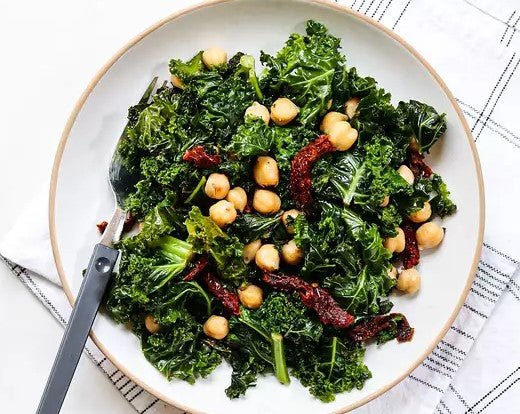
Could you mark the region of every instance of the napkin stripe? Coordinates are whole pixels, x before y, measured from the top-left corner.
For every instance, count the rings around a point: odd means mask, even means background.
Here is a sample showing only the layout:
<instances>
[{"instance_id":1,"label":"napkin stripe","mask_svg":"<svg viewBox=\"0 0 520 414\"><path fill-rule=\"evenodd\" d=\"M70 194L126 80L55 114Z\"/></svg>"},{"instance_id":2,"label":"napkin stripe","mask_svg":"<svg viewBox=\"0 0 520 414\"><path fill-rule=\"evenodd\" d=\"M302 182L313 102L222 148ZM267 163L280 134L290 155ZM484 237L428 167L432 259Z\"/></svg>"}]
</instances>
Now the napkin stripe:
<instances>
[{"instance_id":1,"label":"napkin stripe","mask_svg":"<svg viewBox=\"0 0 520 414\"><path fill-rule=\"evenodd\" d=\"M406 11L407 11L408 7L412 1L413 0L408 0L408 1L404 7L404 8L399 15L399 16L396 21L392 27L392 30L395 30L396 27L402 18Z\"/></svg>"},{"instance_id":2,"label":"napkin stripe","mask_svg":"<svg viewBox=\"0 0 520 414\"><path fill-rule=\"evenodd\" d=\"M520 15L515 22L513 28L513 30L509 39L506 45L506 47L509 47L513 39L516 34L516 30L517 24L518 24L520 20Z\"/></svg>"}]
</instances>

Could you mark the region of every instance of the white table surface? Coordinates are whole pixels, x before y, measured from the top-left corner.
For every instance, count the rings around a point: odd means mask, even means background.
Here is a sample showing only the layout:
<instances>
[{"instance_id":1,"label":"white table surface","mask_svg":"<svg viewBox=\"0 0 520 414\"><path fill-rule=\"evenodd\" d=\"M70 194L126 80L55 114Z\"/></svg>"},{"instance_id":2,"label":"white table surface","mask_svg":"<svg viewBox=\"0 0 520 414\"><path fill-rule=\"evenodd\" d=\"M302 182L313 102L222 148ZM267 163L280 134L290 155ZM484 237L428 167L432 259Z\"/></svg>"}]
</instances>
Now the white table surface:
<instances>
[{"instance_id":1,"label":"white table surface","mask_svg":"<svg viewBox=\"0 0 520 414\"><path fill-rule=\"evenodd\" d=\"M33 193L47 184L56 146L67 117L87 83L110 56L136 34L157 20L193 1L176 0L171 2L124 0L46 0L19 0L0 3L0 123L0 182L2 193L0 204L2 227L0 238L11 228L23 203ZM2 358L0 373L0 411L4 413L34 414L63 331L57 322L4 265L0 263L0 354ZM93 413L129 414L135 412L110 382L88 358L83 357L62 410L63 414L72 413L76 414Z\"/></svg>"}]
</instances>

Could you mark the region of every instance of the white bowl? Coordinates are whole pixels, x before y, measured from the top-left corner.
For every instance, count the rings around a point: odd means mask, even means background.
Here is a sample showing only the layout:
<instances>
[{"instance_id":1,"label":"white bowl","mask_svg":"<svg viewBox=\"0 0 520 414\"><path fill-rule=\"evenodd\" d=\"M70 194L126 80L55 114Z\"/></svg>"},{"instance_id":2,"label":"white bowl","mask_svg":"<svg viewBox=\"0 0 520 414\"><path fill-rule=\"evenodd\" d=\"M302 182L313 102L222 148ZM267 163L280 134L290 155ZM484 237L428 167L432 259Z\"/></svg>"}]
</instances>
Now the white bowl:
<instances>
[{"instance_id":1,"label":"white bowl","mask_svg":"<svg viewBox=\"0 0 520 414\"><path fill-rule=\"evenodd\" d=\"M374 76L383 87L392 93L394 101L416 99L427 102L448 116L448 131L428 157L428 163L445 178L459 207L457 214L443 221L448 231L440 248L424 254L420 266L423 284L418 295L394 297L395 310L406 314L416 330L412 343L399 344L394 341L380 347L372 345L367 348L366 362L374 375L362 390L338 395L334 403L324 404L313 398L297 380L293 379L290 386L282 386L271 376L260 378L256 387L249 390L244 398L229 400L223 392L230 380L231 369L224 363L208 378L192 386L182 381L167 381L142 355L138 339L129 331L100 314L93 327L91 335L96 344L117 367L138 384L166 402L191 412L206 412L215 414L296 412L300 414L342 412L358 407L386 391L406 376L428 355L450 326L465 298L473 278L481 248L484 218L483 187L479 162L469 129L453 97L439 77L418 53L393 33L369 18L333 3L324 1L226 0L205 3L167 17L134 39L113 57L91 82L75 107L65 128L55 161L50 196L50 230L56 265L69 300L73 303L82 279L81 274L99 237L95 224L111 216L113 201L107 181L107 170L114 147L125 123L127 108L136 102L153 75L168 79L168 60L172 57L189 58L197 51L212 45L220 45L230 53L242 51L258 56L260 51L276 52L291 32L303 31L305 21L310 18L323 22L334 35L341 37L349 65L356 66L361 74Z\"/></svg>"}]
</instances>

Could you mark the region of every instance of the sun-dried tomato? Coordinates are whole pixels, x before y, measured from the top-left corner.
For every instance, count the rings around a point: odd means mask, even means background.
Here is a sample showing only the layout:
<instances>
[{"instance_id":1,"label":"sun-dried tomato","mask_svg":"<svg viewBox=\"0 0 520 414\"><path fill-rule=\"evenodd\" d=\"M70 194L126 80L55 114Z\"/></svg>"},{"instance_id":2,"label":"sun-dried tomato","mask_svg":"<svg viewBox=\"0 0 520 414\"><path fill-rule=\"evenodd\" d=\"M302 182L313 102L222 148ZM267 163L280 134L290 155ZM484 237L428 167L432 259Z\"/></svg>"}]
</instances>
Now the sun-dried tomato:
<instances>
[{"instance_id":1,"label":"sun-dried tomato","mask_svg":"<svg viewBox=\"0 0 520 414\"><path fill-rule=\"evenodd\" d=\"M418 264L420 260L420 253L417 242L416 236L415 225L407 220L401 227L404 233L405 237L405 247L401 255L403 266L406 269L412 268Z\"/></svg>"},{"instance_id":2,"label":"sun-dried tomato","mask_svg":"<svg viewBox=\"0 0 520 414\"><path fill-rule=\"evenodd\" d=\"M334 146L330 142L327 135L322 135L300 150L294 157L291 162L290 183L290 187L291 195L296 204L297 208L309 214L313 201L311 191L312 184L311 175L313 165L322 156L335 150Z\"/></svg>"},{"instance_id":3,"label":"sun-dried tomato","mask_svg":"<svg viewBox=\"0 0 520 414\"><path fill-rule=\"evenodd\" d=\"M134 216L130 213L132 212L127 212L126 215L123 226L123 232L127 232L131 230L135 224L136 220Z\"/></svg>"},{"instance_id":4,"label":"sun-dried tomato","mask_svg":"<svg viewBox=\"0 0 520 414\"><path fill-rule=\"evenodd\" d=\"M409 166L415 177L423 176L429 178L433 173L431 169L424 161L424 156L415 149L409 149L408 154L408 162Z\"/></svg>"},{"instance_id":5,"label":"sun-dried tomato","mask_svg":"<svg viewBox=\"0 0 520 414\"><path fill-rule=\"evenodd\" d=\"M337 328L346 328L353 323L354 317L340 307L327 290L314 284L310 284L297 276L281 275L265 272L261 279L268 285L280 290L287 291L295 291L299 293L303 304L307 307L314 310L317 314L321 322L326 325L331 325Z\"/></svg>"},{"instance_id":6,"label":"sun-dried tomato","mask_svg":"<svg viewBox=\"0 0 520 414\"><path fill-rule=\"evenodd\" d=\"M354 317L346 311L341 308L326 289L316 286L311 285L309 289L299 293L304 305L314 310L318 315L321 322L325 325L331 325L337 328L346 328L354 322Z\"/></svg>"},{"instance_id":7,"label":"sun-dried tomato","mask_svg":"<svg viewBox=\"0 0 520 414\"><path fill-rule=\"evenodd\" d=\"M102 235L106 229L107 225L108 227L108 223L107 221L103 221L97 224L96 225L98 229L98 230Z\"/></svg>"},{"instance_id":8,"label":"sun-dried tomato","mask_svg":"<svg viewBox=\"0 0 520 414\"><path fill-rule=\"evenodd\" d=\"M208 258L205 256L203 256L197 260L194 265L192 269L184 276L183 280L186 281L191 281L197 278L207 266L208 264Z\"/></svg>"},{"instance_id":9,"label":"sun-dried tomato","mask_svg":"<svg viewBox=\"0 0 520 414\"><path fill-rule=\"evenodd\" d=\"M186 151L183 156L183 160L194 165L195 167L200 168L209 168L217 166L221 161L219 154L209 155L202 146L198 145Z\"/></svg>"},{"instance_id":10,"label":"sun-dried tomato","mask_svg":"<svg viewBox=\"0 0 520 414\"><path fill-rule=\"evenodd\" d=\"M360 323L349 329L348 334L350 338L356 341L366 341L376 336L380 332L390 327L392 322L396 322L396 338L398 342L406 342L411 340L414 333L414 329L409 324L405 316L399 313L394 313L386 315L379 315Z\"/></svg>"},{"instance_id":11,"label":"sun-dried tomato","mask_svg":"<svg viewBox=\"0 0 520 414\"><path fill-rule=\"evenodd\" d=\"M238 316L240 315L240 305L238 297L235 293L231 291L224 287L220 280L211 272L207 271L202 276L209 290L218 301L221 302L224 308L233 315Z\"/></svg>"}]
</instances>

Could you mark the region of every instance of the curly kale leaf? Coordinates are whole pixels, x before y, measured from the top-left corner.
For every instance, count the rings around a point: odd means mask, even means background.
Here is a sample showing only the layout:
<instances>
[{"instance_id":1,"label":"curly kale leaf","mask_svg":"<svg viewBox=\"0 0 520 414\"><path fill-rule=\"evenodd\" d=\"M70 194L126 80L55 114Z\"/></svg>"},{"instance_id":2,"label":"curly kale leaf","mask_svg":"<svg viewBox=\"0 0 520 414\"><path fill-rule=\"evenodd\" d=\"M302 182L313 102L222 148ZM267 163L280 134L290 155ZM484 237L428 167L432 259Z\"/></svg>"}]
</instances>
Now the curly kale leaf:
<instances>
[{"instance_id":1,"label":"curly kale leaf","mask_svg":"<svg viewBox=\"0 0 520 414\"><path fill-rule=\"evenodd\" d=\"M335 155L332 160L324 159L316 166L314 173L314 180L316 191L321 195L325 197L338 194L345 206L354 207L364 212L376 213L380 208L379 206L386 196L391 196L397 193L410 191L410 187L407 183L391 166L394 148L386 139L381 139L365 146L364 151L346 152Z\"/></svg>"},{"instance_id":2,"label":"curly kale leaf","mask_svg":"<svg viewBox=\"0 0 520 414\"><path fill-rule=\"evenodd\" d=\"M319 346L311 352L303 352L299 355L293 372L295 376L299 378L302 385L308 387L312 395L324 402L330 402L335 400L335 395L344 392L362 388L366 380L371 378L371 373L363 362L365 350L361 345L347 342L335 336L331 338L323 338Z\"/></svg>"},{"instance_id":3,"label":"curly kale leaf","mask_svg":"<svg viewBox=\"0 0 520 414\"><path fill-rule=\"evenodd\" d=\"M169 312L157 317L157 322L161 325L161 329L158 333L151 335L143 334L142 339L142 347L145 357L162 373L169 379L178 378L193 384L197 378L208 376L221 362L222 358L218 352L203 342L205 336L202 331L202 327L184 308L170 308Z\"/></svg>"},{"instance_id":4,"label":"curly kale leaf","mask_svg":"<svg viewBox=\"0 0 520 414\"><path fill-rule=\"evenodd\" d=\"M202 56L203 52L201 51L193 57L193 58L186 62L184 62L178 59L171 59L169 63L169 69L171 74L178 77L185 83L189 82L193 77L200 74L204 69L204 65L202 60Z\"/></svg>"},{"instance_id":5,"label":"curly kale leaf","mask_svg":"<svg viewBox=\"0 0 520 414\"><path fill-rule=\"evenodd\" d=\"M344 58L340 52L340 39L329 34L327 29L321 24L311 20L307 22L306 36L295 34L291 35L283 48L273 57L262 52L261 59L266 68L261 80L262 88L272 97L286 96L295 102L300 108L299 122L303 125L311 126L319 115L326 113L328 101L332 98L332 85L336 68L344 63Z\"/></svg>"},{"instance_id":6,"label":"curly kale leaf","mask_svg":"<svg viewBox=\"0 0 520 414\"><path fill-rule=\"evenodd\" d=\"M242 309L240 317L230 320L231 330L227 340L230 346L240 354L240 363L234 366L234 381L228 391L228 395L235 397L245 392L246 388L254 383L257 373L270 369L281 383L289 383L288 360L292 361L295 349L303 348L308 345L318 343L324 329L321 324L308 316L307 310L298 299L293 298L281 293L272 293L258 310Z\"/></svg>"},{"instance_id":7,"label":"curly kale leaf","mask_svg":"<svg viewBox=\"0 0 520 414\"><path fill-rule=\"evenodd\" d=\"M246 278L247 268L243 260L243 245L236 236L230 236L223 232L210 218L203 215L198 207L193 206L189 213L188 218L185 223L189 235L188 242L192 244L194 252L208 254L212 260L221 277L239 286Z\"/></svg>"},{"instance_id":8,"label":"curly kale leaf","mask_svg":"<svg viewBox=\"0 0 520 414\"><path fill-rule=\"evenodd\" d=\"M280 218L283 213L280 212L271 216L266 216L255 213L240 215L230 227L228 233L239 237L244 243L248 243L254 240L268 238L272 236L274 232L283 227Z\"/></svg>"},{"instance_id":9,"label":"curly kale leaf","mask_svg":"<svg viewBox=\"0 0 520 414\"><path fill-rule=\"evenodd\" d=\"M350 98L354 97L361 98L367 96L373 89L377 88L377 82L372 77L363 77L358 74L356 68L353 67L349 69L343 65L342 67L336 70L333 81L332 94L333 102L331 110L342 112L344 111L344 103Z\"/></svg>"},{"instance_id":10,"label":"curly kale leaf","mask_svg":"<svg viewBox=\"0 0 520 414\"><path fill-rule=\"evenodd\" d=\"M432 211L442 217L456 213L457 207L451 199L449 191L441 176L434 174L431 179L432 180L433 190L436 194L430 202L432 207Z\"/></svg>"},{"instance_id":11,"label":"curly kale leaf","mask_svg":"<svg viewBox=\"0 0 520 414\"><path fill-rule=\"evenodd\" d=\"M446 130L446 114L440 114L431 106L415 100L410 100L408 103L400 102L398 108L405 116L407 124L411 129L419 145L420 153L428 152L433 145L442 135Z\"/></svg>"}]
</instances>

